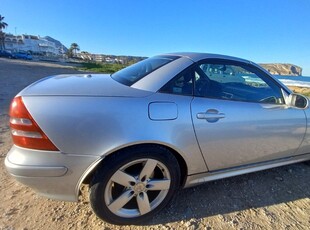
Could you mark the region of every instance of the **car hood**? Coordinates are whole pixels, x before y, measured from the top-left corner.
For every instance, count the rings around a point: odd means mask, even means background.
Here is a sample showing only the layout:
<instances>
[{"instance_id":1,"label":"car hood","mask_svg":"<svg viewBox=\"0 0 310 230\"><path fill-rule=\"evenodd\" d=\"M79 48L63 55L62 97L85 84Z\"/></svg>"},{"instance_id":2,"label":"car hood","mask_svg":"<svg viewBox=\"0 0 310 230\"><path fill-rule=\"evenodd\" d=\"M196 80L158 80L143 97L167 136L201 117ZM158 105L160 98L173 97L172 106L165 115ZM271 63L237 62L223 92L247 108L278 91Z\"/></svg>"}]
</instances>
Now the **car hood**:
<instances>
[{"instance_id":1,"label":"car hood","mask_svg":"<svg viewBox=\"0 0 310 230\"><path fill-rule=\"evenodd\" d=\"M122 97L146 97L154 92L145 91L126 86L114 80L107 74L68 74L66 75L58 75L44 78L32 84L19 93L19 95L24 96L99 96Z\"/></svg>"}]
</instances>

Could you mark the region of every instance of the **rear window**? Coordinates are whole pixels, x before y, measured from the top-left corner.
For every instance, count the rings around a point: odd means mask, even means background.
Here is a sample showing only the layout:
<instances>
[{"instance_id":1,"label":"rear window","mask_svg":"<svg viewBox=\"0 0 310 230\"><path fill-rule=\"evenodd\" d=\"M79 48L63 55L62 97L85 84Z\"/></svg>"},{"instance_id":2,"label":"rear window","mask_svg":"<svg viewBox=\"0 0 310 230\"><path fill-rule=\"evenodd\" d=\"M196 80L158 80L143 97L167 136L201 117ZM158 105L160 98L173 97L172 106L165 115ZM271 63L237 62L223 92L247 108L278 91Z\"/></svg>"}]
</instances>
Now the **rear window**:
<instances>
[{"instance_id":1,"label":"rear window","mask_svg":"<svg viewBox=\"0 0 310 230\"><path fill-rule=\"evenodd\" d=\"M117 72L111 75L112 78L117 81L128 86L132 85L150 73L159 68L180 57L176 56L156 56L144 60L132 65Z\"/></svg>"}]
</instances>

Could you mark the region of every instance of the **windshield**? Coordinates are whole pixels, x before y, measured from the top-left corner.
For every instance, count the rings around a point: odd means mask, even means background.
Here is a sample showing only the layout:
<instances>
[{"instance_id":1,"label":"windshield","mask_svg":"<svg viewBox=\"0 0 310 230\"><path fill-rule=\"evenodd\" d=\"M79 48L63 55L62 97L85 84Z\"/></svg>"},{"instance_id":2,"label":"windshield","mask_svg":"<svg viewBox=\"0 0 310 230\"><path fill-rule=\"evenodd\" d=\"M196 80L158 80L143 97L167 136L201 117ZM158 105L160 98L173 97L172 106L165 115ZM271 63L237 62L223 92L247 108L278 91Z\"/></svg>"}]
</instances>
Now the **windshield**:
<instances>
[{"instance_id":1,"label":"windshield","mask_svg":"<svg viewBox=\"0 0 310 230\"><path fill-rule=\"evenodd\" d=\"M132 85L150 73L159 68L180 57L176 56L156 56L144 60L132 65L117 72L111 75L112 78L117 81L128 86Z\"/></svg>"}]
</instances>

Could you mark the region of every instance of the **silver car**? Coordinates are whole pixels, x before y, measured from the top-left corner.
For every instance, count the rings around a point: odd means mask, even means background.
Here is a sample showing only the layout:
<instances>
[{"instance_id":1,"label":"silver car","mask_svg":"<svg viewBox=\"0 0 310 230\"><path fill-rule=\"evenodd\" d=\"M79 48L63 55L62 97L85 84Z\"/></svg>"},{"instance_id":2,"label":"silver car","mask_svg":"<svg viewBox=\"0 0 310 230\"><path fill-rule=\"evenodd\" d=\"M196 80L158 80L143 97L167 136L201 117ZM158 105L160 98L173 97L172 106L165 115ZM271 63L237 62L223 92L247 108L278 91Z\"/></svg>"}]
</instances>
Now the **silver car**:
<instances>
[{"instance_id":1,"label":"silver car","mask_svg":"<svg viewBox=\"0 0 310 230\"><path fill-rule=\"evenodd\" d=\"M49 77L34 83L22 91L13 99L10 109L10 125L14 145L5 159L5 164L9 172L15 179L32 188L38 193L50 198L77 202L82 182L90 185L90 203L97 216L106 221L115 224L133 224L146 221L165 207L178 188L185 188L218 179L266 169L303 161L310 161L310 132L307 128L310 115L308 98L293 93L262 68L250 61L227 56L198 53L173 53L152 57L110 75L105 74L83 75L61 75Z\"/></svg>"}]
</instances>

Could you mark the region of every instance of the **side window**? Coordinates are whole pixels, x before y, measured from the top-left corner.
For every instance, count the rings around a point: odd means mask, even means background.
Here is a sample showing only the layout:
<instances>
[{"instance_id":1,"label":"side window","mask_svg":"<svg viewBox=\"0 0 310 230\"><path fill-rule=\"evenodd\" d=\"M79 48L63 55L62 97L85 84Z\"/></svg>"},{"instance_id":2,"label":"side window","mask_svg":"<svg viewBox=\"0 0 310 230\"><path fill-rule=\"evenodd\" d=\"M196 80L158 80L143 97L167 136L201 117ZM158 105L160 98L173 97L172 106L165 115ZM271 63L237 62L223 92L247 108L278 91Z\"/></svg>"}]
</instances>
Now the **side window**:
<instances>
[{"instance_id":1,"label":"side window","mask_svg":"<svg viewBox=\"0 0 310 230\"><path fill-rule=\"evenodd\" d=\"M190 69L182 72L175 77L164 86L159 92L164 93L175 94L191 96L193 95L193 73L191 69Z\"/></svg>"},{"instance_id":2,"label":"side window","mask_svg":"<svg viewBox=\"0 0 310 230\"><path fill-rule=\"evenodd\" d=\"M199 77L195 77L195 95L198 96L213 98L252 102L279 104L283 104L284 102L280 87L267 75L262 71L254 67L234 62L213 61L199 63L195 70Z\"/></svg>"}]
</instances>

